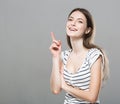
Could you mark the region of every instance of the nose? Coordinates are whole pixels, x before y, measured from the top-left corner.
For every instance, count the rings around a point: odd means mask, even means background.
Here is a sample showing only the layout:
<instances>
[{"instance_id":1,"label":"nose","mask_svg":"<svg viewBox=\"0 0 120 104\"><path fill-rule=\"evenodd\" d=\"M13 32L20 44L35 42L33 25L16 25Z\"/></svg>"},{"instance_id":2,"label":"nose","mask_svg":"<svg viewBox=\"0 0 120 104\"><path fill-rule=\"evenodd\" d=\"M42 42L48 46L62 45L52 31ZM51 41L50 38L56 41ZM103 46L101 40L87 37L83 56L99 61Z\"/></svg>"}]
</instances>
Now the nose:
<instances>
[{"instance_id":1,"label":"nose","mask_svg":"<svg viewBox=\"0 0 120 104\"><path fill-rule=\"evenodd\" d=\"M72 21L71 25L74 26L75 26L76 22L77 21Z\"/></svg>"}]
</instances>

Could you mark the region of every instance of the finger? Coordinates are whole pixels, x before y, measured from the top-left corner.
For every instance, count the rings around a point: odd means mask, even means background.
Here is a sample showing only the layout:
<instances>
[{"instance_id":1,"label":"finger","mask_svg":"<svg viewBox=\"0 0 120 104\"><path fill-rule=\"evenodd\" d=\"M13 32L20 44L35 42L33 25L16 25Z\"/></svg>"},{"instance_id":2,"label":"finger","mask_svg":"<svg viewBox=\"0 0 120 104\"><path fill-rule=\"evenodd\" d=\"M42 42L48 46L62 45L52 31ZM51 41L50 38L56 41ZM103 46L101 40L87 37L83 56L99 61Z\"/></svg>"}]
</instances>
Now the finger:
<instances>
[{"instance_id":1,"label":"finger","mask_svg":"<svg viewBox=\"0 0 120 104\"><path fill-rule=\"evenodd\" d=\"M61 46L61 40L58 40L58 41Z\"/></svg>"},{"instance_id":2,"label":"finger","mask_svg":"<svg viewBox=\"0 0 120 104\"><path fill-rule=\"evenodd\" d=\"M50 46L50 48L48 49L53 50L58 50L60 48L54 44L55 45Z\"/></svg>"},{"instance_id":3,"label":"finger","mask_svg":"<svg viewBox=\"0 0 120 104\"><path fill-rule=\"evenodd\" d=\"M53 50L58 50L60 48L56 47L53 47Z\"/></svg>"},{"instance_id":4,"label":"finger","mask_svg":"<svg viewBox=\"0 0 120 104\"><path fill-rule=\"evenodd\" d=\"M52 50L58 50L59 48L54 44L50 46L49 49Z\"/></svg>"},{"instance_id":5,"label":"finger","mask_svg":"<svg viewBox=\"0 0 120 104\"><path fill-rule=\"evenodd\" d=\"M54 33L52 31L51 34L52 40L56 40L55 37Z\"/></svg>"},{"instance_id":6,"label":"finger","mask_svg":"<svg viewBox=\"0 0 120 104\"><path fill-rule=\"evenodd\" d=\"M53 44L54 42L58 47L61 43L59 42L61 41L53 40Z\"/></svg>"}]
</instances>

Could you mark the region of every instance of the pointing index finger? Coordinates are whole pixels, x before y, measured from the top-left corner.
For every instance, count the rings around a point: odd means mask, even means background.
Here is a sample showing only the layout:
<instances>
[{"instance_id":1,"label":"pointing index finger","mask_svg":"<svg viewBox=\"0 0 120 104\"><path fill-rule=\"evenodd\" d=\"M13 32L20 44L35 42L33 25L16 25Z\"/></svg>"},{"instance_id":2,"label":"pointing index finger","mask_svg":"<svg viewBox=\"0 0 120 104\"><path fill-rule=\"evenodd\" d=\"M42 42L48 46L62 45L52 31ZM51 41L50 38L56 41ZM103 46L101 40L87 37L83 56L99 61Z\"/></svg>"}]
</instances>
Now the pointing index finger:
<instances>
[{"instance_id":1,"label":"pointing index finger","mask_svg":"<svg viewBox=\"0 0 120 104\"><path fill-rule=\"evenodd\" d=\"M51 34L52 40L56 40L55 37L54 33L52 31Z\"/></svg>"}]
</instances>

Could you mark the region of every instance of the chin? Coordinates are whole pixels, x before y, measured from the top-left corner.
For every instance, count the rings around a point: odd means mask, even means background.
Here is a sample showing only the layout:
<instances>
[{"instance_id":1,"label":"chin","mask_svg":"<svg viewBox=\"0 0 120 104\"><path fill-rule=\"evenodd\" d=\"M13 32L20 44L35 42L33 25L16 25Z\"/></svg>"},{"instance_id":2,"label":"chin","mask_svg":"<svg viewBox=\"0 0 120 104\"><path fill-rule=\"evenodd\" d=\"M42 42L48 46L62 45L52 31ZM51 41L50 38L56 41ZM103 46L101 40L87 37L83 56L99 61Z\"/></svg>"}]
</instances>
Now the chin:
<instances>
[{"instance_id":1,"label":"chin","mask_svg":"<svg viewBox=\"0 0 120 104\"><path fill-rule=\"evenodd\" d=\"M74 32L69 32L68 31L67 36L72 37L79 37L79 35Z\"/></svg>"},{"instance_id":2,"label":"chin","mask_svg":"<svg viewBox=\"0 0 120 104\"><path fill-rule=\"evenodd\" d=\"M72 34L67 34L67 36L71 37L71 38L76 36Z\"/></svg>"}]
</instances>

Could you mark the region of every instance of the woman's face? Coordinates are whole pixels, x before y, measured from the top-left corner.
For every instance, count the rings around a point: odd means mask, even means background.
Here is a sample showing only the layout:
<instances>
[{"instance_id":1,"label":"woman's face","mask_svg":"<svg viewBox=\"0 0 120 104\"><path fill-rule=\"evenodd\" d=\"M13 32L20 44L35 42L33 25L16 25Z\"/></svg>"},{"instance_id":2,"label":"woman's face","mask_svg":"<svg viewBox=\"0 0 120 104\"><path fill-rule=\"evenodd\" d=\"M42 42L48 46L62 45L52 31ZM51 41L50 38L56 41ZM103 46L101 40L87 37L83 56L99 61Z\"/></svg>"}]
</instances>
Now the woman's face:
<instances>
[{"instance_id":1,"label":"woman's face","mask_svg":"<svg viewBox=\"0 0 120 104\"><path fill-rule=\"evenodd\" d=\"M68 18L68 20L66 26L66 31L68 36L74 38L81 38L84 33L85 35L85 33L87 29L87 22L86 18L83 13L80 12L80 11L76 11L72 13Z\"/></svg>"}]
</instances>

